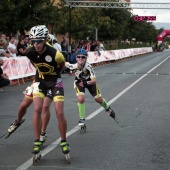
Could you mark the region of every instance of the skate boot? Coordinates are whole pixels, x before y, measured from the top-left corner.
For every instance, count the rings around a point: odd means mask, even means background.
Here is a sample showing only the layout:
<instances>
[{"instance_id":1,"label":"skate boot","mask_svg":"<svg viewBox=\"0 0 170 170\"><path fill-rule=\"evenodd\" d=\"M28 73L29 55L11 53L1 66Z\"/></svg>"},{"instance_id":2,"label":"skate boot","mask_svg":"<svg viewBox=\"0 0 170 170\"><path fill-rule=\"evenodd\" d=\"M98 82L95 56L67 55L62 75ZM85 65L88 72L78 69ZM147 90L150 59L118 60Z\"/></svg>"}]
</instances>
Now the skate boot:
<instances>
[{"instance_id":1,"label":"skate boot","mask_svg":"<svg viewBox=\"0 0 170 170\"><path fill-rule=\"evenodd\" d=\"M16 120L9 126L8 131L5 137L5 139L9 137L21 124L26 120L24 119L22 119L21 122L19 122Z\"/></svg>"},{"instance_id":2,"label":"skate boot","mask_svg":"<svg viewBox=\"0 0 170 170\"><path fill-rule=\"evenodd\" d=\"M69 153L70 151L69 144L66 142L60 142L60 146L64 155L65 155L66 160L70 165L70 157Z\"/></svg>"},{"instance_id":3,"label":"skate boot","mask_svg":"<svg viewBox=\"0 0 170 170\"><path fill-rule=\"evenodd\" d=\"M46 132L41 132L40 137L40 141L42 144L43 145L46 140L47 137Z\"/></svg>"},{"instance_id":4,"label":"skate boot","mask_svg":"<svg viewBox=\"0 0 170 170\"><path fill-rule=\"evenodd\" d=\"M42 142L38 141L40 140L35 140L32 153L33 153L33 164L34 164L40 161L41 159L41 153L40 153L42 146Z\"/></svg>"},{"instance_id":5,"label":"skate boot","mask_svg":"<svg viewBox=\"0 0 170 170\"><path fill-rule=\"evenodd\" d=\"M78 124L80 128L80 133L85 133L86 131L85 119L80 119L79 122L79 124Z\"/></svg>"},{"instance_id":6,"label":"skate boot","mask_svg":"<svg viewBox=\"0 0 170 170\"><path fill-rule=\"evenodd\" d=\"M110 105L109 108L105 110L118 124L120 122L116 119L115 115L115 112L110 108Z\"/></svg>"}]
</instances>

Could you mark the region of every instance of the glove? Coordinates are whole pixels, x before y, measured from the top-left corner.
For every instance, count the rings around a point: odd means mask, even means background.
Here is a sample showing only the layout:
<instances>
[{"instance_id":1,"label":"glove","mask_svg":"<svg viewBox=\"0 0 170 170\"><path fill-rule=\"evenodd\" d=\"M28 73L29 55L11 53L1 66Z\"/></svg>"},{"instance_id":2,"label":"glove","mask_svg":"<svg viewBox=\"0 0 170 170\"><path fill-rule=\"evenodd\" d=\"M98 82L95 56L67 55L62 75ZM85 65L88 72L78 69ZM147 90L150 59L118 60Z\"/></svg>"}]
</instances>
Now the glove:
<instances>
[{"instance_id":1,"label":"glove","mask_svg":"<svg viewBox=\"0 0 170 170\"><path fill-rule=\"evenodd\" d=\"M65 64L65 68L66 67L70 69L74 68L73 67L69 62L66 62Z\"/></svg>"},{"instance_id":2,"label":"glove","mask_svg":"<svg viewBox=\"0 0 170 170\"><path fill-rule=\"evenodd\" d=\"M70 67L70 63L69 62L65 62L65 67L69 68Z\"/></svg>"}]
</instances>

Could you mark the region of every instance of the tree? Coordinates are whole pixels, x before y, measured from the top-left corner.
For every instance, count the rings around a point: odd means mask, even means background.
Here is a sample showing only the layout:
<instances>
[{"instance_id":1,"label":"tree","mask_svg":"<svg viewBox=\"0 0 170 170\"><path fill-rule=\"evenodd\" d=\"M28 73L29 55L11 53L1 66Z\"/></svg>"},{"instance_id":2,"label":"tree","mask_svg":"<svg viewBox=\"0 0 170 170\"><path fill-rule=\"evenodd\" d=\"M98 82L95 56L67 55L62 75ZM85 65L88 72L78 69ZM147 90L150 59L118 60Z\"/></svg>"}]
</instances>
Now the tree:
<instances>
[{"instance_id":1,"label":"tree","mask_svg":"<svg viewBox=\"0 0 170 170\"><path fill-rule=\"evenodd\" d=\"M40 24L46 25L55 23L55 19L54 17L57 10L57 6L53 6L54 1L50 3L50 0L41 0L37 1L29 0L28 1L22 0L1 0L0 3L0 10L1 14L0 23L1 21L0 31L5 33L12 34L16 34L16 33L19 29L21 33L24 30L28 30L33 26L38 25L42 25ZM8 30L8 32L5 31Z\"/></svg>"}]
</instances>

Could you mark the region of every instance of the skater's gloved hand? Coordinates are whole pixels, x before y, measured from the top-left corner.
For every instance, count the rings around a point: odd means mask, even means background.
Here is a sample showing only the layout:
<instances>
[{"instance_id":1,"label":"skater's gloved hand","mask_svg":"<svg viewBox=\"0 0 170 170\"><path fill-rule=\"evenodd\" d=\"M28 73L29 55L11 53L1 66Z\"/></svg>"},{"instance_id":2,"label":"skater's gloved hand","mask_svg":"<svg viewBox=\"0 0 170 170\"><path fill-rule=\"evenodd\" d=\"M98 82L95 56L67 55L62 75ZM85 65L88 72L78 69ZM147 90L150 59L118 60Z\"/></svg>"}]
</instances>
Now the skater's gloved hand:
<instances>
[{"instance_id":1,"label":"skater's gloved hand","mask_svg":"<svg viewBox=\"0 0 170 170\"><path fill-rule=\"evenodd\" d=\"M84 87L87 87L89 85L87 81L83 80L82 82Z\"/></svg>"}]
</instances>

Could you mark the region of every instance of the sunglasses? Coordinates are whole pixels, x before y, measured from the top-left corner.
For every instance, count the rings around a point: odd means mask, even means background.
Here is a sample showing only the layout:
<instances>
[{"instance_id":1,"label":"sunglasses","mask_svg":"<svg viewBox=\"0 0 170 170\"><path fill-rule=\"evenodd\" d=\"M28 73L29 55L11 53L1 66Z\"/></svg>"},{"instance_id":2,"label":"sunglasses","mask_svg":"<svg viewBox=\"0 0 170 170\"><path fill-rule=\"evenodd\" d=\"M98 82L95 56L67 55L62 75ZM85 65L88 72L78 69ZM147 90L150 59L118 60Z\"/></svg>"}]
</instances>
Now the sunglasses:
<instances>
[{"instance_id":1,"label":"sunglasses","mask_svg":"<svg viewBox=\"0 0 170 170\"><path fill-rule=\"evenodd\" d=\"M43 42L45 40L43 39L33 39L30 41L34 44L35 43L39 44Z\"/></svg>"},{"instance_id":2,"label":"sunglasses","mask_svg":"<svg viewBox=\"0 0 170 170\"><path fill-rule=\"evenodd\" d=\"M81 59L85 59L87 57L85 56L75 56L80 59L81 57Z\"/></svg>"}]
</instances>

